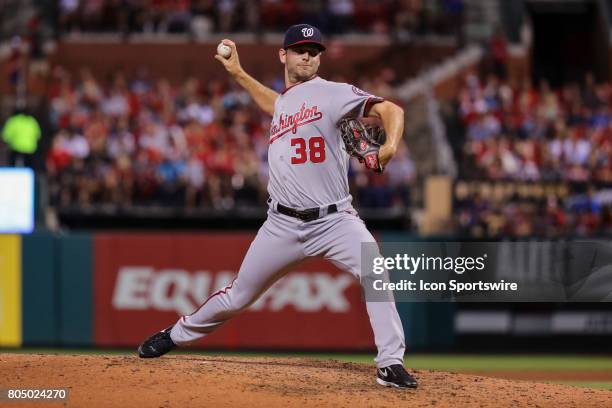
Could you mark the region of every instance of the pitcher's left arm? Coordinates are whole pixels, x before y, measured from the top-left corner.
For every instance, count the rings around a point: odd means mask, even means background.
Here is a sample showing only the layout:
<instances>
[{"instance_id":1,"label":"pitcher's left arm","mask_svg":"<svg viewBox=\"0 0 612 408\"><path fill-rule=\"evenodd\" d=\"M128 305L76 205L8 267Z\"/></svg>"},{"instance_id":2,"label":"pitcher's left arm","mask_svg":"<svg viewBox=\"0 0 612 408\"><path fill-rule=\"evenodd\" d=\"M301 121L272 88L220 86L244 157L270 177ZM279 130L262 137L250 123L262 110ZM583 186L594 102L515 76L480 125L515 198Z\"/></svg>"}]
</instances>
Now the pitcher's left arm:
<instances>
[{"instance_id":1,"label":"pitcher's left arm","mask_svg":"<svg viewBox=\"0 0 612 408\"><path fill-rule=\"evenodd\" d=\"M384 169L396 152L400 141L403 135L404 127L404 110L399 106L394 103L386 100L382 102L373 104L368 112L364 113L366 117L373 117L381 120L386 134L386 141L379 151L379 162Z\"/></svg>"}]
</instances>

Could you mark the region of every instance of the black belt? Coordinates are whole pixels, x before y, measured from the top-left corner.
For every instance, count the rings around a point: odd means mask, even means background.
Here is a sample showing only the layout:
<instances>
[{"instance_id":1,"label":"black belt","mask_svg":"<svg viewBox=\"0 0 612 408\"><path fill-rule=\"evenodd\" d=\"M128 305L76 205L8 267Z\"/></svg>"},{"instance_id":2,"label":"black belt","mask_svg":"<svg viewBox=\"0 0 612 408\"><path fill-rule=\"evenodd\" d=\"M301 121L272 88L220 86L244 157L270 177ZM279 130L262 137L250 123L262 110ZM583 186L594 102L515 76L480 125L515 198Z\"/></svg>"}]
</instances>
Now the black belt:
<instances>
[{"instance_id":1,"label":"black belt","mask_svg":"<svg viewBox=\"0 0 612 408\"><path fill-rule=\"evenodd\" d=\"M299 219L303 221L311 221L315 220L319 218L321 208L317 207L303 210L299 210L287 207L279 203L276 207L279 213ZM332 204L327 207L327 214L338 212L336 204Z\"/></svg>"}]
</instances>

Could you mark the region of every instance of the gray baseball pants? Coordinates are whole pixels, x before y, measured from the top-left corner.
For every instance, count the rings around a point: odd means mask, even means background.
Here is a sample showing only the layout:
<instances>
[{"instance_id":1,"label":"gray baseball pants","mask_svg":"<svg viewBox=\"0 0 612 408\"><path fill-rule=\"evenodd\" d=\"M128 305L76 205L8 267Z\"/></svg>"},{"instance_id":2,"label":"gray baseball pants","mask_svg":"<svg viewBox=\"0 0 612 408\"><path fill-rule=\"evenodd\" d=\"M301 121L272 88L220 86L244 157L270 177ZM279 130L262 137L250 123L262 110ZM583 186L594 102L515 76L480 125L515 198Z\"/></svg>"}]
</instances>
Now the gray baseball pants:
<instances>
[{"instance_id":1,"label":"gray baseball pants","mask_svg":"<svg viewBox=\"0 0 612 408\"><path fill-rule=\"evenodd\" d=\"M224 289L213 294L191 315L181 317L174 326L171 332L171 338L179 346L186 345L200 339L210 333L253 303L274 283L302 261L310 257L323 257L330 261L340 269L350 273L357 279L361 279L361 242L375 242L374 238L348 201L338 203L338 211L313 221L305 222L276 212L275 202L271 203L267 218L251 244L234 281ZM405 348L404 335L400 319L393 301L386 302L365 302L378 352L375 362L379 368L386 367L393 364L402 364Z\"/></svg>"}]
</instances>

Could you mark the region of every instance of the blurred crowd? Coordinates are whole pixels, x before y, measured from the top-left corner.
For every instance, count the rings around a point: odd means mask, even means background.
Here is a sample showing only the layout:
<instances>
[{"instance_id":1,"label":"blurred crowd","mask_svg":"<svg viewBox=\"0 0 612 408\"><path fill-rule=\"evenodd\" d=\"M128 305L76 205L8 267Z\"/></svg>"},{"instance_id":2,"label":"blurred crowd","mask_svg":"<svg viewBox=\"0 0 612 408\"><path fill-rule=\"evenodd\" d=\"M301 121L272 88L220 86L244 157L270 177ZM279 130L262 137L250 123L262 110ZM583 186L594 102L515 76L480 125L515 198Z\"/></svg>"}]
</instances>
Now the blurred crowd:
<instances>
[{"instance_id":1,"label":"blurred crowd","mask_svg":"<svg viewBox=\"0 0 612 408\"><path fill-rule=\"evenodd\" d=\"M290 24L309 23L318 26L325 34L340 34L352 32L422 34L431 32L441 34L453 34L457 32L463 9L463 0L436 0L432 1L416 0L60 0L57 27L61 32L80 31L98 31L132 33L136 32L179 33L190 33L197 37L203 37L212 32L249 32L254 33L285 30Z\"/></svg>"},{"instance_id":2,"label":"blurred crowd","mask_svg":"<svg viewBox=\"0 0 612 408\"><path fill-rule=\"evenodd\" d=\"M535 86L528 80L518 84L502 80L496 75L490 75L483 81L476 75L468 75L457 99L457 112L464 139L451 141L456 147L461 179L487 181L482 188L461 189L461 195L456 192L457 202L456 210L458 224L465 234L487 236L507 235L524 236L552 236L568 234L587 236L612 231L611 206L609 188L612 183L612 85L608 83L597 83L593 75L589 72L582 83L567 83L553 90L545 80ZM546 188L553 185L566 186L562 189Z\"/></svg>"},{"instance_id":3,"label":"blurred crowd","mask_svg":"<svg viewBox=\"0 0 612 408\"><path fill-rule=\"evenodd\" d=\"M575 190L570 186L563 184L508 182L472 182L464 180L458 182L455 189L455 209L457 232L463 236L482 238L515 237L528 237L551 238L567 236L589 237L598 236L608 236L612 234L612 189L586 186L584 190Z\"/></svg>"},{"instance_id":4,"label":"blurred crowd","mask_svg":"<svg viewBox=\"0 0 612 408\"><path fill-rule=\"evenodd\" d=\"M215 80L202 82L192 77L175 86L163 78L152 79L144 68L129 79L119 71L103 82L84 69L75 78L59 66L52 70L52 83L49 89L50 119L53 130L52 146L47 156L47 166L51 204L60 207L75 205L85 209L91 206L127 207L134 205L149 205L195 208L226 208L265 205L268 170L267 157L270 117L260 112L247 94L231 81ZM383 175L366 172L363 165L351 161L350 182L355 201L362 207L386 208L407 207L415 171L406 146L402 143L398 153ZM391 75L382 73L373 80L360 82L361 87L392 99ZM283 90L284 83L278 77L266 84L279 92Z\"/></svg>"}]
</instances>

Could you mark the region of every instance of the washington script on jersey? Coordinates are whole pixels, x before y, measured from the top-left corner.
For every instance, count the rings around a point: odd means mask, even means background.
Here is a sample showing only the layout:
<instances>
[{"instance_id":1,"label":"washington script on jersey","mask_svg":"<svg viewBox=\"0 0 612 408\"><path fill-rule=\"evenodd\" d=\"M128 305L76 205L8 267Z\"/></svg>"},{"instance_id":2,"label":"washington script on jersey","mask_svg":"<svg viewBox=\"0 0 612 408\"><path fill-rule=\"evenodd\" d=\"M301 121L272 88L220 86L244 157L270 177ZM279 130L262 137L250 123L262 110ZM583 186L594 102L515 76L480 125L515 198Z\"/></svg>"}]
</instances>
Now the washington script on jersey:
<instances>
[{"instance_id":1,"label":"washington script on jersey","mask_svg":"<svg viewBox=\"0 0 612 408\"><path fill-rule=\"evenodd\" d=\"M281 113L278 120L278 123L274 122L272 123L270 132L271 136L270 143L290 131L296 133L298 127L321 119L323 117L323 113L318 111L318 106L306 107L306 103L303 103L300 110L296 113L289 115Z\"/></svg>"}]
</instances>

